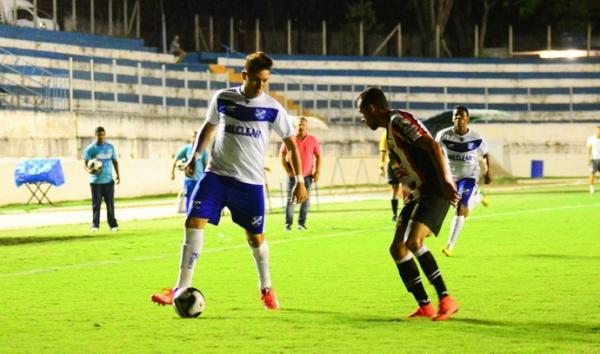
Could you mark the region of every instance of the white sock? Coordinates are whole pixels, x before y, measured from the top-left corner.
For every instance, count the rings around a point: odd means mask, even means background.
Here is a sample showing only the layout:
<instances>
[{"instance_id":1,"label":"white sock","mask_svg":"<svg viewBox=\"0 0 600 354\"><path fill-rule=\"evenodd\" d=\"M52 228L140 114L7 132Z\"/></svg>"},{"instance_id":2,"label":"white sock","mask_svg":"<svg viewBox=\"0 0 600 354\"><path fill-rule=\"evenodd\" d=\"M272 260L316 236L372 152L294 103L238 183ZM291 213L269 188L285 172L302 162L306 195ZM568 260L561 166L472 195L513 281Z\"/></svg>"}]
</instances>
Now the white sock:
<instances>
[{"instance_id":1,"label":"white sock","mask_svg":"<svg viewBox=\"0 0 600 354\"><path fill-rule=\"evenodd\" d=\"M266 240L263 240L262 244L258 248L251 247L252 252L255 262L257 270L259 277L259 283L260 289L269 288L272 286L269 268L269 248Z\"/></svg>"},{"instance_id":2,"label":"white sock","mask_svg":"<svg viewBox=\"0 0 600 354\"><path fill-rule=\"evenodd\" d=\"M452 250L453 249L456 242L464 224L465 218L464 216L459 216L455 215L452 220L448 242L448 248Z\"/></svg>"},{"instance_id":3,"label":"white sock","mask_svg":"<svg viewBox=\"0 0 600 354\"><path fill-rule=\"evenodd\" d=\"M187 288L191 286L195 265L200 255L203 244L203 230L199 229L185 228L185 236L182 248L180 263L180 271L177 286L178 289Z\"/></svg>"},{"instance_id":4,"label":"white sock","mask_svg":"<svg viewBox=\"0 0 600 354\"><path fill-rule=\"evenodd\" d=\"M589 185L589 187L590 193L594 194L593 193L595 192L595 188L594 185Z\"/></svg>"}]
</instances>

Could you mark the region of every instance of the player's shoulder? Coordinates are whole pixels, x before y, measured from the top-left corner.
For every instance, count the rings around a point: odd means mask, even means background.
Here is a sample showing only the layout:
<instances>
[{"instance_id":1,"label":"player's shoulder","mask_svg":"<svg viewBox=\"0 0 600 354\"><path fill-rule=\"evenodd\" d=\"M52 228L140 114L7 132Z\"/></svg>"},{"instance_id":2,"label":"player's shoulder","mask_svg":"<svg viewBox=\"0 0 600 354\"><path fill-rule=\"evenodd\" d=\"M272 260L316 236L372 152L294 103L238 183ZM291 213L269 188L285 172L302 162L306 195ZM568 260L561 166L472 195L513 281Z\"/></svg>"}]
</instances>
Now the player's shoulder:
<instances>
[{"instance_id":1,"label":"player's shoulder","mask_svg":"<svg viewBox=\"0 0 600 354\"><path fill-rule=\"evenodd\" d=\"M234 88L227 88L221 89L216 91L213 97L216 99L224 99L235 100L240 99L241 95L236 87L232 87Z\"/></svg>"},{"instance_id":2,"label":"player's shoulder","mask_svg":"<svg viewBox=\"0 0 600 354\"><path fill-rule=\"evenodd\" d=\"M471 128L469 128L469 132L468 133L470 138L473 139L482 139L483 141L483 136L479 133Z\"/></svg>"},{"instance_id":3,"label":"player's shoulder","mask_svg":"<svg viewBox=\"0 0 600 354\"><path fill-rule=\"evenodd\" d=\"M436 137L440 137L449 136L455 135L452 126L445 128L437 132Z\"/></svg>"},{"instance_id":4,"label":"player's shoulder","mask_svg":"<svg viewBox=\"0 0 600 354\"><path fill-rule=\"evenodd\" d=\"M410 113L405 111L399 110L393 110L392 112L391 110L391 115L390 119L393 121L406 120L411 120L409 121L418 120Z\"/></svg>"},{"instance_id":5,"label":"player's shoulder","mask_svg":"<svg viewBox=\"0 0 600 354\"><path fill-rule=\"evenodd\" d=\"M264 102L260 105L264 105L269 108L277 110L279 112L285 112L285 110L283 106L278 100L271 96L265 93L264 93L262 98Z\"/></svg>"}]
</instances>

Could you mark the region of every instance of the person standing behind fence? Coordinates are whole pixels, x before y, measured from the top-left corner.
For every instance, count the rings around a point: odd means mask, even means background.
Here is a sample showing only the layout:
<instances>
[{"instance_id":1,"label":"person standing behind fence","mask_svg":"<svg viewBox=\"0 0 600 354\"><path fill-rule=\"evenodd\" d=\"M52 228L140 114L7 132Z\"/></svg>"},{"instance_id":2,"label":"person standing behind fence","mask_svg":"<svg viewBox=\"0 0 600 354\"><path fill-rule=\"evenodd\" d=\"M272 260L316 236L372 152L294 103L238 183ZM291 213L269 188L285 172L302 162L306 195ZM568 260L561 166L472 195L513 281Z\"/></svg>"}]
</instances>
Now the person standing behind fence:
<instances>
[{"instance_id":1,"label":"person standing behind fence","mask_svg":"<svg viewBox=\"0 0 600 354\"><path fill-rule=\"evenodd\" d=\"M600 126L596 126L596 134L589 137L587 141L588 153L588 157L590 161L589 190L592 195L595 191L595 186L594 188L595 180L595 173L600 171Z\"/></svg>"},{"instance_id":2,"label":"person standing behind fence","mask_svg":"<svg viewBox=\"0 0 600 354\"><path fill-rule=\"evenodd\" d=\"M98 126L95 131L96 141L88 146L85 150L84 155L84 165L86 170L89 174L89 178L92 196L93 221L91 229L93 233L99 229L100 213L102 200L104 199L107 211L107 221L112 231L118 231L118 225L114 211L114 183L119 184L120 180L119 165L117 159L117 155L113 145L106 141L106 133L104 127ZM88 162L94 159L99 160L102 164L100 168L94 169L88 166ZM114 181L112 174L113 166L116 173Z\"/></svg>"},{"instance_id":3,"label":"person standing behind fence","mask_svg":"<svg viewBox=\"0 0 600 354\"><path fill-rule=\"evenodd\" d=\"M193 190L198 182L204 175L204 170L208 160L208 154L206 150L204 150L196 161L196 166L193 178L189 177L184 174L183 196L185 199L185 211L187 211L188 206ZM175 180L175 171L178 161L187 162L192 158L192 148L198 132L194 131L190 144L186 145L179 150L176 155L172 165L171 176L171 180Z\"/></svg>"},{"instance_id":4,"label":"person standing behind fence","mask_svg":"<svg viewBox=\"0 0 600 354\"><path fill-rule=\"evenodd\" d=\"M321 149L318 140L315 136L308 134L308 119L300 116L297 120L297 129L296 140L300 154L302 165L302 173L304 180L304 184L307 190L307 195L310 196L310 189L313 182L317 183L320 177L321 157ZM285 217L285 230L290 232L293 222L294 208L294 204L291 199L291 194L293 189L296 184L295 176L290 163L286 146L282 144L280 150L280 160L288 176L287 201ZM307 230L306 221L310 206L310 197L305 202L301 204L298 220L298 230Z\"/></svg>"}]
</instances>

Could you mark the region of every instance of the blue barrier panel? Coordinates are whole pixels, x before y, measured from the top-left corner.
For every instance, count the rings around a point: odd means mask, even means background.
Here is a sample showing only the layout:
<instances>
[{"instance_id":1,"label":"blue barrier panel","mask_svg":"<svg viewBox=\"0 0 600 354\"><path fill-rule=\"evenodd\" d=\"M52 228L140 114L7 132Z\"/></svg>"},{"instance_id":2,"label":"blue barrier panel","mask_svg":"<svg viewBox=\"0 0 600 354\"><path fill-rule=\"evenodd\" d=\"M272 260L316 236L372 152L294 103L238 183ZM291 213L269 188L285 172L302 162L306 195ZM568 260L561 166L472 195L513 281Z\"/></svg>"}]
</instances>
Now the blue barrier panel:
<instances>
[{"instance_id":1,"label":"blue barrier panel","mask_svg":"<svg viewBox=\"0 0 600 354\"><path fill-rule=\"evenodd\" d=\"M531 178L543 178L543 160L532 160L531 163Z\"/></svg>"}]
</instances>

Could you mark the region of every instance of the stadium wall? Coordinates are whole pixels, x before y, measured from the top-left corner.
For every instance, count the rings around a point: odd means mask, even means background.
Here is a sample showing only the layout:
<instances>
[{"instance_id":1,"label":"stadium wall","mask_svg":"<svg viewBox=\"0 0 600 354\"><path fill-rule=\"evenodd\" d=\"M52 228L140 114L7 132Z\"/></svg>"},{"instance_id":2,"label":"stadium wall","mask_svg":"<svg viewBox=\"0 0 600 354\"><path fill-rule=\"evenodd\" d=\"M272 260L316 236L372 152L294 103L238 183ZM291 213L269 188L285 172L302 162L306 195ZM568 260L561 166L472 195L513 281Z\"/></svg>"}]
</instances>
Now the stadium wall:
<instances>
[{"instance_id":1,"label":"stadium wall","mask_svg":"<svg viewBox=\"0 0 600 354\"><path fill-rule=\"evenodd\" d=\"M115 145L121 162L122 183L117 190L118 198L157 194L176 193L182 183L170 181L170 170L173 154L188 141L190 133L203 122L198 118L145 116L122 114L89 114L66 112L50 113L22 111L4 111L0 121L3 128L0 132L0 174L0 205L25 202L28 198L28 192L24 187L17 189L14 183L13 173L18 161L29 158L61 157L67 184L50 191L51 200L75 200L89 198L89 187L81 158L85 147L94 140L93 131L100 124L106 128L109 141ZM472 124L473 129L477 130L488 140L492 162L492 173L497 176L529 176L531 160L544 160L545 176L582 176L587 175L586 140L594 131L596 124L590 123L571 124L559 123L532 124L528 123L508 124L490 124ZM386 183L378 174L378 143L381 131L374 132L361 125L331 125L325 130L311 130L322 142L324 157L320 187L345 184ZM277 190L286 177L277 159L279 139L273 135L265 165L272 171L267 173L268 184Z\"/></svg>"}]
</instances>

